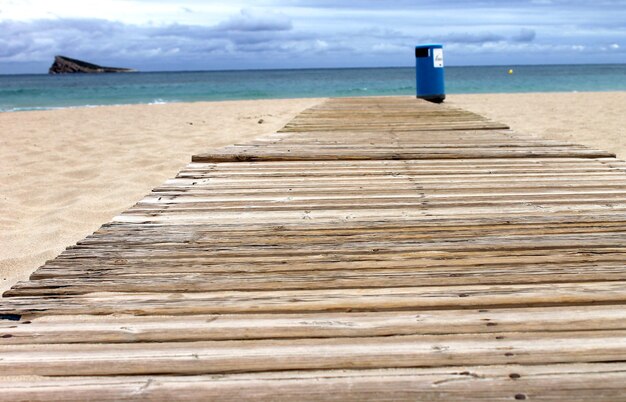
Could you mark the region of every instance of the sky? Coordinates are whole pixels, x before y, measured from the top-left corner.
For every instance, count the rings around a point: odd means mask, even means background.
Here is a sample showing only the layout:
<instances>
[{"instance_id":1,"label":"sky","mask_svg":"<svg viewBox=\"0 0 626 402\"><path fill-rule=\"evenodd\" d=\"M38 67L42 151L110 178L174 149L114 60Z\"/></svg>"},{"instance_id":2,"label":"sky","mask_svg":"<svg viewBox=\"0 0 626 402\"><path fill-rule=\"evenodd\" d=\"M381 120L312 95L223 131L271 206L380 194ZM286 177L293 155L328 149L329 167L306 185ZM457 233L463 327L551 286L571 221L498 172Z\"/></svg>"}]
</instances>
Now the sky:
<instances>
[{"instance_id":1,"label":"sky","mask_svg":"<svg viewBox=\"0 0 626 402\"><path fill-rule=\"evenodd\" d=\"M626 0L388 0L262 0L256 1L212 0L0 0L0 74L45 73L57 54L108 66L133 68L143 71L345 67L413 66L414 60L413 48L416 44L439 43L444 44L446 65L496 65L582 63L626 63Z\"/></svg>"}]
</instances>

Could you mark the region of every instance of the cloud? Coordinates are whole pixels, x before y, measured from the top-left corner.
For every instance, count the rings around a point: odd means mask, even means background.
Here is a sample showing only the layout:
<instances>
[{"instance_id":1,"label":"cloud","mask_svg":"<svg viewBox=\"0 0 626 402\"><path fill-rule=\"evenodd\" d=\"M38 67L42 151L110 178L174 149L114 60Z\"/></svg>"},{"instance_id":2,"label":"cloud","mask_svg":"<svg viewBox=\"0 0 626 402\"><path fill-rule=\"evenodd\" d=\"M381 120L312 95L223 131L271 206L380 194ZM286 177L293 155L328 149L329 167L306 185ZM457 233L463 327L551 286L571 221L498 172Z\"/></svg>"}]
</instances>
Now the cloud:
<instances>
[{"instance_id":1,"label":"cloud","mask_svg":"<svg viewBox=\"0 0 626 402\"><path fill-rule=\"evenodd\" d=\"M326 0L290 0L290 1L277 2L281 4L302 7L319 7L335 9L339 8L362 9L400 9L404 10L435 6L444 9L455 7L481 8L486 7L517 7L540 6L570 6L594 8L599 5L614 7L626 6L626 1L622 0L480 0L469 2L465 0L385 0L384 2L379 0L354 0L348 1Z\"/></svg>"},{"instance_id":2,"label":"cloud","mask_svg":"<svg viewBox=\"0 0 626 402\"><path fill-rule=\"evenodd\" d=\"M500 43L531 42L535 40L536 36L535 30L526 28L522 28L515 34L506 33L506 32L499 33L487 31L469 32L455 32L434 37L427 38L424 42L439 42L447 44L464 44L473 45L477 44Z\"/></svg>"},{"instance_id":3,"label":"cloud","mask_svg":"<svg viewBox=\"0 0 626 402\"><path fill-rule=\"evenodd\" d=\"M443 36L438 40L443 42L458 43L462 43L473 44L480 43L497 42L505 40L505 36L489 32L481 32L475 33L466 32L462 33L453 33Z\"/></svg>"},{"instance_id":4,"label":"cloud","mask_svg":"<svg viewBox=\"0 0 626 402\"><path fill-rule=\"evenodd\" d=\"M63 50L72 50L76 52L87 52L91 54L110 46L107 41L111 38L126 36L132 38L132 34L128 31L128 27L120 23L95 19L55 20L37 20L29 22L5 21L0 21L0 29L3 33L5 50L0 57L0 61L7 61L40 60L45 59ZM92 47L91 44L99 44Z\"/></svg>"},{"instance_id":5,"label":"cloud","mask_svg":"<svg viewBox=\"0 0 626 402\"><path fill-rule=\"evenodd\" d=\"M242 9L239 15L232 16L227 20L217 25L217 29L228 31L244 31L248 32L267 31L286 31L292 29L292 22L284 14L270 13L263 14L247 9Z\"/></svg>"},{"instance_id":6,"label":"cloud","mask_svg":"<svg viewBox=\"0 0 626 402\"><path fill-rule=\"evenodd\" d=\"M112 64L108 61L132 62L163 57L176 57L186 59L196 59L216 53L231 54L248 45L266 43L266 48L281 49L276 42L301 41L311 40L309 36L301 34L285 35L292 27L291 21L281 14L271 13L264 14L243 9L239 14L213 26L171 24L159 26L127 24L101 19L78 19L66 18L26 21L0 20L0 31L4 33L0 39L0 62L33 61L50 61L55 54L62 54L97 62Z\"/></svg>"},{"instance_id":7,"label":"cloud","mask_svg":"<svg viewBox=\"0 0 626 402\"><path fill-rule=\"evenodd\" d=\"M517 34L513 35L511 39L516 42L531 42L535 39L536 35L536 34L535 30L531 29L523 28Z\"/></svg>"},{"instance_id":8,"label":"cloud","mask_svg":"<svg viewBox=\"0 0 626 402\"><path fill-rule=\"evenodd\" d=\"M448 59L454 64L528 62L535 57L542 62L577 61L626 62L623 44L626 39L626 1L543 0L421 0L354 0L350 1L312 0L265 0L254 2L256 8L247 8L244 0L224 2L197 0L110 0L128 4L130 18L119 21L115 17L126 18L117 11L103 12L101 18L83 18L85 14L100 15L99 11L90 12L88 6L80 6L80 18L50 18L47 10L40 11L41 19L28 19L28 10L19 2L21 12L11 14L11 9L3 7L0 19L0 74L15 63L39 63L41 72L45 71L56 53L101 64L126 66L146 70L168 69L263 68L334 66L411 65L413 61L411 49L417 43L440 42L446 46ZM62 17L69 12L70 0L58 0L53 8ZM53 7L41 0L30 0L44 7ZM491 54L490 58L481 58L480 54Z\"/></svg>"}]
</instances>

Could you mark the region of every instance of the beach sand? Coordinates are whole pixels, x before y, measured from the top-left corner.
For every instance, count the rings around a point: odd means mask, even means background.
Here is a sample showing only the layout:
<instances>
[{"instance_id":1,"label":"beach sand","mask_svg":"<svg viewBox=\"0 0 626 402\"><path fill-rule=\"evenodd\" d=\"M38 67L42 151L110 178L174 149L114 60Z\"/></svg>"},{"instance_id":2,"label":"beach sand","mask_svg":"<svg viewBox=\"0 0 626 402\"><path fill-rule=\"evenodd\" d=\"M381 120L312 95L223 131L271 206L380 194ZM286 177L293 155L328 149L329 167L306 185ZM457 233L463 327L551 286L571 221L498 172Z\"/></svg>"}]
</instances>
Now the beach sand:
<instances>
[{"instance_id":1,"label":"beach sand","mask_svg":"<svg viewBox=\"0 0 626 402\"><path fill-rule=\"evenodd\" d=\"M288 100L273 100L100 107L12 113L0 113L0 165L2 177L0 186L0 293L19 280L25 280L40 265L59 254L63 249L90 234L117 214L133 205L152 189L177 173L190 160L191 155L217 147L247 140L276 131L300 111L321 101L317 99L292 99ZM447 103L468 109L508 124L518 131L571 141L613 151L621 158L626 158L626 139L624 111L626 92L606 93L575 93L450 95Z\"/></svg>"},{"instance_id":2,"label":"beach sand","mask_svg":"<svg viewBox=\"0 0 626 402\"><path fill-rule=\"evenodd\" d=\"M446 103L466 109L507 124L514 130L547 138L562 140L585 145L590 147L614 152L618 158L626 160L626 92L587 92L573 93L564 93L487 94L457 95L448 95Z\"/></svg>"}]
</instances>

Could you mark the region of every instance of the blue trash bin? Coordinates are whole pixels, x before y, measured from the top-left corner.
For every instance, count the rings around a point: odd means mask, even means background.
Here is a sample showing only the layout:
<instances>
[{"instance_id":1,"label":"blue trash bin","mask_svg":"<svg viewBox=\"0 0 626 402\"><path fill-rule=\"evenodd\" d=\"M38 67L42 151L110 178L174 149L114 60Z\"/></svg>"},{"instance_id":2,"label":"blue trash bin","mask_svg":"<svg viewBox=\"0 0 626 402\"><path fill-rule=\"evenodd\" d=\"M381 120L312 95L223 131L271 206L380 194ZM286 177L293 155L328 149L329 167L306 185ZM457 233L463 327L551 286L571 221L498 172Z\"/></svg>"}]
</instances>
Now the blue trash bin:
<instances>
[{"instance_id":1,"label":"blue trash bin","mask_svg":"<svg viewBox=\"0 0 626 402\"><path fill-rule=\"evenodd\" d=\"M445 98L444 81L443 46L439 44L430 44L426 45L419 45L415 47L416 67L416 93L418 98L437 103L443 102Z\"/></svg>"}]
</instances>

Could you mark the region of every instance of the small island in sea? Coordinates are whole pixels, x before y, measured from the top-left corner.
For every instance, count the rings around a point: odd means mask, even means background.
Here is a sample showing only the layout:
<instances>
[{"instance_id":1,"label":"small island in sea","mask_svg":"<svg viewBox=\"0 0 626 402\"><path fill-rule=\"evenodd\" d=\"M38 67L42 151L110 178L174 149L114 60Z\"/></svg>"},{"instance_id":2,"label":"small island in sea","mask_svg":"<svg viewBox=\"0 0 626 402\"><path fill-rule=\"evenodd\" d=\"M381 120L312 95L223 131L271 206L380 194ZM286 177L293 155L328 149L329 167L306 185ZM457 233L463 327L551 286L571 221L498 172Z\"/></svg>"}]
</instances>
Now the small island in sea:
<instances>
[{"instance_id":1,"label":"small island in sea","mask_svg":"<svg viewBox=\"0 0 626 402\"><path fill-rule=\"evenodd\" d=\"M130 72L134 72L137 70L126 68L110 67L106 67L71 58L59 55L56 55L53 63L49 69L48 74L55 74L78 73L111 73Z\"/></svg>"}]
</instances>

